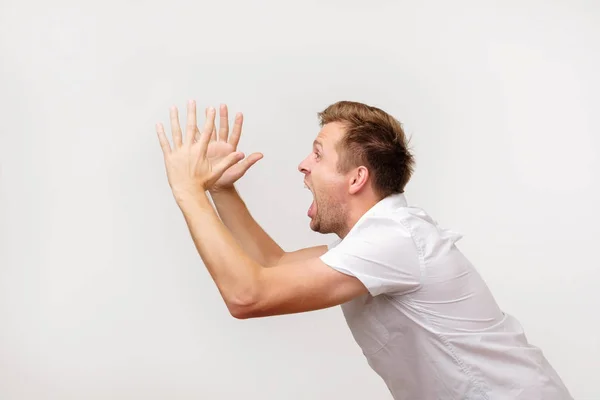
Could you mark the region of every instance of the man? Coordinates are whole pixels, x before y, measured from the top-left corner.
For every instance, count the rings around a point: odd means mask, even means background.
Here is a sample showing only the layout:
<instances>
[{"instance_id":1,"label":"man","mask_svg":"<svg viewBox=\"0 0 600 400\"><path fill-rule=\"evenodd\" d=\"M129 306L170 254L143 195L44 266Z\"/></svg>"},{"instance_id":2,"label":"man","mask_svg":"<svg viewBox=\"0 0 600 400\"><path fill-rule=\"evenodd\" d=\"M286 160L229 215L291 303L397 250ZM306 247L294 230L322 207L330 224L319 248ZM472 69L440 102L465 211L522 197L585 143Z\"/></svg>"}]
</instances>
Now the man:
<instances>
[{"instance_id":1,"label":"man","mask_svg":"<svg viewBox=\"0 0 600 400\"><path fill-rule=\"evenodd\" d=\"M437 225L425 211L407 204L403 190L412 174L414 162L400 123L382 110L361 103L337 102L319 114L322 128L313 143L312 152L298 165L306 185L315 197L308 211L311 229L321 233L335 233L339 238L335 244L285 252L254 221L233 185L263 155L256 153L246 158L237 150L242 124L242 115L238 114L230 136L227 109L222 105L219 132L214 125L216 110L209 108L202 133L197 127L195 102L189 102L186 133L180 131L177 108L171 108L172 148L160 123L156 126L164 157L169 183L202 259L232 315L238 319L310 311L340 305L353 335L371 366L383 379L395 399L538 399L551 400L572 398L558 376L539 349L529 344L519 323L500 309L479 274L455 245L458 235ZM206 191L211 194L216 210L211 205Z\"/></svg>"}]
</instances>

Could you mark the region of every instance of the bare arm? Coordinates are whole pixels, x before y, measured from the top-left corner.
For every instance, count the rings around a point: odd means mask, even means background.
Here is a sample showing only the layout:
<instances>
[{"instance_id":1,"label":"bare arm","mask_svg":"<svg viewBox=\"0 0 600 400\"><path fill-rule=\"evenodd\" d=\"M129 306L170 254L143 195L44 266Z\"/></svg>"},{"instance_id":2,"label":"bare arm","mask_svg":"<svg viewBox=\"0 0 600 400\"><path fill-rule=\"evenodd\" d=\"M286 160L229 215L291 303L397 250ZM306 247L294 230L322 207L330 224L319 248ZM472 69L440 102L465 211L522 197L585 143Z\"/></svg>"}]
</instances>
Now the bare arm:
<instances>
[{"instance_id":1,"label":"bare arm","mask_svg":"<svg viewBox=\"0 0 600 400\"><path fill-rule=\"evenodd\" d=\"M318 257L326 252L327 246L316 246L289 252L284 251L260 226L252 216L236 189L232 188L211 192L212 198L221 220L248 255L261 265L270 267L305 260L314 257Z\"/></svg>"},{"instance_id":2,"label":"bare arm","mask_svg":"<svg viewBox=\"0 0 600 400\"><path fill-rule=\"evenodd\" d=\"M303 312L321 309L338 305L367 292L366 287L355 277L341 273L328 266L317 257L311 256L323 250L305 249L291 253L286 258L282 257L285 262L281 267L267 268L249 257L235 240L231 233L219 219L205 195L199 194L178 200L197 249L220 292L230 312L234 317L242 319Z\"/></svg>"},{"instance_id":3,"label":"bare arm","mask_svg":"<svg viewBox=\"0 0 600 400\"><path fill-rule=\"evenodd\" d=\"M281 258L278 261L276 265L278 266L282 265L286 265L319 257L327 252L327 245L321 245L319 246L310 247L290 252L285 252Z\"/></svg>"},{"instance_id":4,"label":"bare arm","mask_svg":"<svg viewBox=\"0 0 600 400\"><path fill-rule=\"evenodd\" d=\"M233 317L244 318L309 311L338 305L367 292L367 288L355 277L340 272L328 266L319 258L312 258L276 268L267 268L248 255L219 217L212 206L206 192L232 166L239 162L243 154L237 152L231 153L219 161L211 160L206 152L214 121L214 109L210 109L204 131L195 142L193 137L197 129L195 101L189 101L185 139L179 125L177 109L173 106L170 113L173 136L173 147L169 143L162 124L157 124L157 134L163 152L168 181L176 201L183 214L195 246ZM263 243L269 260L282 260L281 250L252 220L246 210L237 203L238 208L228 209L230 226L234 215L244 222L234 227L248 248L261 257ZM260 245L250 244L249 235L258 235ZM247 225L251 228L247 231L239 228Z\"/></svg>"}]
</instances>

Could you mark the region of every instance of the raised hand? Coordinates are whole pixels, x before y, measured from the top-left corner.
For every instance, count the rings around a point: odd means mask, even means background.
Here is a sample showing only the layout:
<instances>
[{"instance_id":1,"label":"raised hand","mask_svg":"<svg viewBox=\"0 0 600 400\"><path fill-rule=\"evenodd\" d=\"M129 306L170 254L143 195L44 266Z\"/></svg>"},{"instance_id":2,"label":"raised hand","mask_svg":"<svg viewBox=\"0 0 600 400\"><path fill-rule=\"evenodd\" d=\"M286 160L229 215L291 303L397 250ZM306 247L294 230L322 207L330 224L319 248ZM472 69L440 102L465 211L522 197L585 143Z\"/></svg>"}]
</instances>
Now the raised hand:
<instances>
[{"instance_id":1,"label":"raised hand","mask_svg":"<svg viewBox=\"0 0 600 400\"><path fill-rule=\"evenodd\" d=\"M243 113L236 114L232 131L229 133L229 118L227 105L222 104L219 111L220 117L218 133L214 124L211 135L211 139L208 146L207 155L212 162L218 162L237 150L237 148L242 130L243 120ZM221 190L232 188L235 182L241 178L247 171L254 164L264 156L260 153L252 153L242 161L228 168L209 190L212 194ZM208 107L205 112L208 119ZM197 138L201 135L197 130Z\"/></svg>"},{"instance_id":2,"label":"raised hand","mask_svg":"<svg viewBox=\"0 0 600 400\"><path fill-rule=\"evenodd\" d=\"M187 119L185 136L184 138L179 123L178 111L176 107L170 108L170 119L173 141L172 148L166 136L163 125L159 122L156 126L158 137L163 153L169 184L177 201L188 196L195 196L208 190L218 181L227 169L244 158L244 154L233 150L227 154L221 153L211 159L207 154L209 145L214 127L214 120L216 112L212 107L208 110L205 124L202 133L197 134L198 130L196 116L196 105L195 101L189 101L187 107Z\"/></svg>"}]
</instances>

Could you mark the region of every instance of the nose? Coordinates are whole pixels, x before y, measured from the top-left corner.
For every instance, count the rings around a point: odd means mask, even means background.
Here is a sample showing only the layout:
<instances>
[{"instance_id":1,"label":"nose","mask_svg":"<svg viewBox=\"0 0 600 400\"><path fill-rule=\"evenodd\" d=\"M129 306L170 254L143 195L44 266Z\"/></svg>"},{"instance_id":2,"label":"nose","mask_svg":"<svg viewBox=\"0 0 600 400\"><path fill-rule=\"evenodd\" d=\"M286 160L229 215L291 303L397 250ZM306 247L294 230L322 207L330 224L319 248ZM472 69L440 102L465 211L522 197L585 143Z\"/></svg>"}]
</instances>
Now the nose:
<instances>
[{"instance_id":1,"label":"nose","mask_svg":"<svg viewBox=\"0 0 600 400\"><path fill-rule=\"evenodd\" d=\"M305 175L309 173L309 169L307 161L308 159L308 157L307 156L298 166L298 171Z\"/></svg>"}]
</instances>

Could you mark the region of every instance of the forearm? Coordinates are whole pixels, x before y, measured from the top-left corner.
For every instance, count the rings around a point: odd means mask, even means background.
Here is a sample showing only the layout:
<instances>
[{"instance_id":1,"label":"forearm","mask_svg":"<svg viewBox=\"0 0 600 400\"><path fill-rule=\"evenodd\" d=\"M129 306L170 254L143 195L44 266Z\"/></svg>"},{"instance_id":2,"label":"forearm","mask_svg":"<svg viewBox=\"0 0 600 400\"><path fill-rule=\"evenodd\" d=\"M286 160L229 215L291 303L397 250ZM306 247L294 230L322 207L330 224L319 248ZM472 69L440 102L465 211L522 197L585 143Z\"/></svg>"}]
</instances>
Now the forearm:
<instances>
[{"instance_id":1,"label":"forearm","mask_svg":"<svg viewBox=\"0 0 600 400\"><path fill-rule=\"evenodd\" d=\"M230 309L250 303L256 294L259 276L262 266L246 254L220 220L205 193L199 193L192 196L178 197L177 202L183 214L197 250L227 305Z\"/></svg>"},{"instance_id":2,"label":"forearm","mask_svg":"<svg viewBox=\"0 0 600 400\"><path fill-rule=\"evenodd\" d=\"M243 250L252 258L262 265L267 266L274 266L281 258L286 253L282 249L260 226L254 219L236 189L232 189L219 191L211 194L213 201L221 219L230 232L240 244Z\"/></svg>"}]
</instances>

